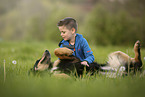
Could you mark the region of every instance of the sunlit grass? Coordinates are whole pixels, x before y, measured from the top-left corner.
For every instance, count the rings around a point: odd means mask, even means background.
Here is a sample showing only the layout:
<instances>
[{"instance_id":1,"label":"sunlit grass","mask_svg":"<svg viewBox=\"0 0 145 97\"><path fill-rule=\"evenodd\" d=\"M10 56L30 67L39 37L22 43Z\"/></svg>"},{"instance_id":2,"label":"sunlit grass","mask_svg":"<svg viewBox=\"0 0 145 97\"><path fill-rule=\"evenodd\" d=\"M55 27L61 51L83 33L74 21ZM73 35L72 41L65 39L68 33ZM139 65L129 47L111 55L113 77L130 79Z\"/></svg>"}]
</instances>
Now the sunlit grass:
<instances>
[{"instance_id":1,"label":"sunlit grass","mask_svg":"<svg viewBox=\"0 0 145 97\"><path fill-rule=\"evenodd\" d=\"M110 97L143 97L145 93L144 94L145 86L145 78L143 77L140 78L139 75L113 78L106 78L106 76L99 75L97 74L93 76L84 75L82 78L77 78L72 76L69 78L58 78L54 76L50 75L50 73L49 72L45 72L43 76L37 75L38 76L34 76L32 75L28 76L28 72L30 68L32 68L36 60L40 58L45 50L47 49L50 51L51 55L51 60L54 61L58 58L53 53L54 49L58 47L56 43L48 41L44 42L5 42L1 41L0 44L0 93L1 97L9 96L16 97L31 97L35 96L40 97L46 96L51 97L77 97L95 97L100 96L105 97L103 96ZM98 46L90 46L94 52L95 60L96 61L100 63L106 62L107 56L110 53L117 50L120 50L128 54L133 57L134 56L133 47L115 47L111 46L107 47ZM6 78L4 83L4 61L5 59L6 71ZM141 49L142 55L142 59L145 55L145 49ZM142 60L143 62L145 64L145 60Z\"/></svg>"}]
</instances>

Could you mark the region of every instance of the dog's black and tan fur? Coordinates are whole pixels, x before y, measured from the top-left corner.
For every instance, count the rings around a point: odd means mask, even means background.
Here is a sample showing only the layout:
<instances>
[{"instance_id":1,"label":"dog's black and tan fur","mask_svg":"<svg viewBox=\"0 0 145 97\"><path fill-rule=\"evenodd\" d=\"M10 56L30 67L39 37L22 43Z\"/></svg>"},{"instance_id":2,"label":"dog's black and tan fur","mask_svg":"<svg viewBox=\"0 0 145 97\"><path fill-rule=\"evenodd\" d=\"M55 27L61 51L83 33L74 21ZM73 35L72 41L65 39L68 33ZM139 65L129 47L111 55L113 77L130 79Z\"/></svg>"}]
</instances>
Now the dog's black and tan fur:
<instances>
[{"instance_id":1,"label":"dog's black and tan fur","mask_svg":"<svg viewBox=\"0 0 145 97\"><path fill-rule=\"evenodd\" d=\"M99 64L95 62L94 62L90 64L89 63L89 67L82 65L80 60L78 58L74 57L73 59L64 59L60 60L60 62L57 67L59 68L57 69L64 73L68 74L73 73L77 74L79 76L83 74L85 69L85 73L90 73L92 76L95 72L96 74L99 70L101 65L102 65L104 64Z\"/></svg>"}]
</instances>

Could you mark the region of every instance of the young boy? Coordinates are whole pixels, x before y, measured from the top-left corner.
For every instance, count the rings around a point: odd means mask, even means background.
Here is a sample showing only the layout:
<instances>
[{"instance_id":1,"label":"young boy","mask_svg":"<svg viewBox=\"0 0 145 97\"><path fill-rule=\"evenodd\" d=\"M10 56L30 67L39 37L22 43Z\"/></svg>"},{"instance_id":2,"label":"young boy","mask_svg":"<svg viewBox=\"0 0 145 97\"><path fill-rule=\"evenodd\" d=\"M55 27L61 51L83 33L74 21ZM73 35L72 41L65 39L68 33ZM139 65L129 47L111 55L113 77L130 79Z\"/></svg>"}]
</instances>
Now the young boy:
<instances>
[{"instance_id":1,"label":"young boy","mask_svg":"<svg viewBox=\"0 0 145 97\"><path fill-rule=\"evenodd\" d=\"M81 64L84 65L88 66L89 68L89 64L93 62L94 62L94 58L93 53L90 48L86 39L84 38L83 37L81 34L76 33L77 31L77 24L75 19L71 18L67 17L69 18L65 18L59 21L57 25L59 29L61 36L63 39L59 44L60 48L64 47L68 47L70 49L74 51L73 55L80 59L82 61ZM55 67L58 63L59 65L60 60L58 60L54 62L54 66L52 67Z\"/></svg>"}]
</instances>

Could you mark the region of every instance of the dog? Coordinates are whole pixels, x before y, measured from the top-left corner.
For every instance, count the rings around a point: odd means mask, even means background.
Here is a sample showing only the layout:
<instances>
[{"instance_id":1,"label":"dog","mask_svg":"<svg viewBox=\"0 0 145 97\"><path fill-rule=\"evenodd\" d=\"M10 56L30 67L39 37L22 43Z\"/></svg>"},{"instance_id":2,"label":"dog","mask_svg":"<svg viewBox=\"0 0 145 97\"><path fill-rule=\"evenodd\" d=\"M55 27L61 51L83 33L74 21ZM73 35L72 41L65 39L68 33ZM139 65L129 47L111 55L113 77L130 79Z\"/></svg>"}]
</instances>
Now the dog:
<instances>
[{"instance_id":1,"label":"dog","mask_svg":"<svg viewBox=\"0 0 145 97\"><path fill-rule=\"evenodd\" d=\"M31 71L32 73L33 71L34 76L37 72L42 71L51 71L49 72L56 71L60 71L60 75L64 74L68 74L69 75L73 73L76 75L74 76L79 76L83 75L85 69L85 73L87 73L85 74L90 73L90 75L92 75L97 72L99 71L101 65L105 65L103 64L99 64L96 62L91 63L89 66L89 67L82 65L81 66L81 62L80 59L72 55L71 56L72 52L70 50L66 50L67 49L68 48L63 48L65 49L66 51L64 55L63 51L64 53L64 50L60 49L59 54L61 53L61 57L60 61L56 67L54 68L56 69L52 68L53 66L53 62L51 62L51 56L48 50L47 50L43 53L42 58L41 57L38 61L37 59L33 67L33 69L32 67L29 71L29 75ZM58 53L57 54L58 56ZM52 70L53 69L55 70Z\"/></svg>"},{"instance_id":2,"label":"dog","mask_svg":"<svg viewBox=\"0 0 145 97\"><path fill-rule=\"evenodd\" d=\"M103 72L103 74L106 72L112 72L116 75L117 73L122 76L122 74L123 74L127 75L128 73L129 72L133 70L134 74L138 71L142 72L142 65L140 49L140 41L136 41L135 46L134 44L135 57L133 58L130 57L126 54L120 51L112 52L114 53L109 54L107 63L100 64L96 62L89 64L89 67L82 65L80 59L72 55L72 53L74 52L67 48L58 48L54 51L55 55L59 58L59 61L55 67L52 65L54 65L52 61L51 63L51 56L48 50L46 50L40 59L35 62L34 67L29 70L31 71L35 74L40 71L46 71L46 70L51 72L56 71L60 71L60 73L70 74L74 73L76 77L77 76L80 76L84 74L85 73L89 73L92 75L99 72Z\"/></svg>"}]
</instances>

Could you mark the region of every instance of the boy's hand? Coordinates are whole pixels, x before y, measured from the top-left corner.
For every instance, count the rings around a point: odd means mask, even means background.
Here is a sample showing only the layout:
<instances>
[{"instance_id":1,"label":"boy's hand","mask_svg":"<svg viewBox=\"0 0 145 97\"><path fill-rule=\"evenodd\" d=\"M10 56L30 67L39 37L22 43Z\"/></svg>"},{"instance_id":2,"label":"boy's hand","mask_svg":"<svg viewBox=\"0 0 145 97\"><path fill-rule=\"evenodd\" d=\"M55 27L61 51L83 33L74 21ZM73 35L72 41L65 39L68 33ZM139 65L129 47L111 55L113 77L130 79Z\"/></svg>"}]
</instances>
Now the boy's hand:
<instances>
[{"instance_id":1,"label":"boy's hand","mask_svg":"<svg viewBox=\"0 0 145 97\"><path fill-rule=\"evenodd\" d=\"M89 67L88 63L86 62L88 61L84 61L82 62L81 63L81 64Z\"/></svg>"}]
</instances>

